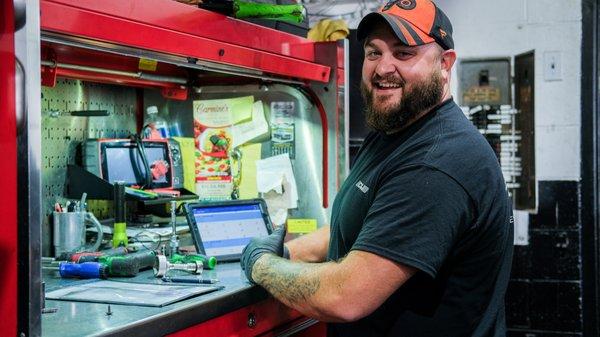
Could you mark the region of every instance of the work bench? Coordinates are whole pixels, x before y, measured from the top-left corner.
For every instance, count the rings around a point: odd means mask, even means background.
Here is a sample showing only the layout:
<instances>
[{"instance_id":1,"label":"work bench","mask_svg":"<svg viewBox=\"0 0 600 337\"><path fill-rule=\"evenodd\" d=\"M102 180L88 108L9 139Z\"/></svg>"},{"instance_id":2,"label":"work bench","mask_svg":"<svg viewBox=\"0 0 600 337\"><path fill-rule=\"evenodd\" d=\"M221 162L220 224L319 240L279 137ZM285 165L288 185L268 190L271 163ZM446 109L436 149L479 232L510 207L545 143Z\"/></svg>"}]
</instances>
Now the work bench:
<instances>
[{"instance_id":1,"label":"work bench","mask_svg":"<svg viewBox=\"0 0 600 337\"><path fill-rule=\"evenodd\" d=\"M114 218L113 196L86 182L78 183L68 167L84 167L81 146L92 139L125 139L142 132L146 109L155 105L179 138L195 138L187 150L194 158L199 142L194 125L194 102L253 96L255 102L261 101L266 122L271 123L272 110L287 117L282 122L272 123L270 130L287 130L285 134L274 132L247 142L253 148L246 168L254 166L253 162L289 152L299 194L296 207L290 207L289 217L324 225L330 217L330 205L349 170L348 143L348 42L318 42L171 0L22 0L3 4L0 16L6 24L1 27L0 77L7 80L0 90L0 115L7 132L2 134L6 150L2 167L4 215L5 225L0 228L4 257L1 335L36 336L248 336L303 335L292 332L310 325L310 336L319 336L312 329L324 327L281 305L260 288L249 284L237 264L219 265L215 273L224 289L159 308L111 304L112 315L105 315L109 305L49 300L42 306L44 280L46 293L73 282L81 284L86 280L60 280L54 272L42 271L43 257L54 256L53 240L56 236L53 226L54 205L81 199L83 188L89 201L88 210L101 220ZM196 193L208 191L196 187L195 157L182 179L171 179L173 187ZM127 213L152 214L158 206L138 203L128 208ZM130 280L156 282L149 270ZM56 313L47 313L42 307L58 309Z\"/></svg>"},{"instance_id":2,"label":"work bench","mask_svg":"<svg viewBox=\"0 0 600 337\"><path fill-rule=\"evenodd\" d=\"M215 270L205 270L202 278L217 278L223 289L191 298L162 307L152 307L111 304L108 315L108 304L98 303L46 300L46 309L59 309L55 312L42 314L42 335L50 337L101 336L288 336L315 336L324 335L324 325L315 320L304 317L275 300L261 287L250 284L246 279L238 263L218 264ZM44 271L44 280L47 292L78 283L90 282L87 280L61 279L57 271ZM112 278L117 281L143 283L165 283L155 277L150 269L132 278Z\"/></svg>"}]
</instances>

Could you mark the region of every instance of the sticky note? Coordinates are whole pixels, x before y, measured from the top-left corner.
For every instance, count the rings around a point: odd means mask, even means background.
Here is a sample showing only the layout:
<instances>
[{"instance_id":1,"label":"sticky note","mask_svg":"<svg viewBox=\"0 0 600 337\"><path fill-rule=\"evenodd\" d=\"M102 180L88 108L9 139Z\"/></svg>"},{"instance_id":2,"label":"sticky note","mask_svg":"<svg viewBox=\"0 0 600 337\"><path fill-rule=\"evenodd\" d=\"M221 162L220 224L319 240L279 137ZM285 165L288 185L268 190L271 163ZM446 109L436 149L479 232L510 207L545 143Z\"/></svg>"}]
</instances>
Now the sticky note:
<instances>
[{"instance_id":1,"label":"sticky note","mask_svg":"<svg viewBox=\"0 0 600 337\"><path fill-rule=\"evenodd\" d=\"M195 191L195 147L194 138L188 137L172 137L179 143L180 147L180 151L182 159L184 178L183 186L186 190L191 191Z\"/></svg>"},{"instance_id":2,"label":"sticky note","mask_svg":"<svg viewBox=\"0 0 600 337\"><path fill-rule=\"evenodd\" d=\"M157 67L157 61L148 59L140 58L139 61L138 67L140 70L155 71L156 71Z\"/></svg>"},{"instance_id":3,"label":"sticky note","mask_svg":"<svg viewBox=\"0 0 600 337\"><path fill-rule=\"evenodd\" d=\"M257 184L257 178L256 161L261 159L261 151L262 145L259 143L243 146L239 149L242 151L242 166L241 182L239 187L240 199L249 199L258 197Z\"/></svg>"},{"instance_id":4,"label":"sticky note","mask_svg":"<svg viewBox=\"0 0 600 337\"><path fill-rule=\"evenodd\" d=\"M317 219L287 219L287 231L290 233L309 233L317 230Z\"/></svg>"}]
</instances>

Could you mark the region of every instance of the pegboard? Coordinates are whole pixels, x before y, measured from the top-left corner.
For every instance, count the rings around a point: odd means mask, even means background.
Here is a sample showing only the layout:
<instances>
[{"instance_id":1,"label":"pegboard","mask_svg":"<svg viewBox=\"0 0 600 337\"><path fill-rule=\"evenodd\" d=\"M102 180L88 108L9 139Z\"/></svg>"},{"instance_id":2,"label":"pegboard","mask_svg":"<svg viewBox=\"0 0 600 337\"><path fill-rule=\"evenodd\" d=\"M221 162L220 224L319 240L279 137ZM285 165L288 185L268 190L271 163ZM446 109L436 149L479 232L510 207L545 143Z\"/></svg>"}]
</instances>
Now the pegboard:
<instances>
[{"instance_id":1,"label":"pegboard","mask_svg":"<svg viewBox=\"0 0 600 337\"><path fill-rule=\"evenodd\" d=\"M125 138L136 131L136 89L132 88L73 80L60 79L54 88L42 87L41 111L42 115L42 201L44 218L43 223L43 254L48 255L51 243L49 234L51 230L50 221L55 202L65 203L68 199L64 197L66 193L66 173L68 164L75 164L75 158L79 144L87 138ZM112 216L112 209L110 203L105 201L88 201L88 208L100 219ZM109 111L109 116L95 117L85 117L71 116L70 112L81 110L105 110Z\"/></svg>"}]
</instances>

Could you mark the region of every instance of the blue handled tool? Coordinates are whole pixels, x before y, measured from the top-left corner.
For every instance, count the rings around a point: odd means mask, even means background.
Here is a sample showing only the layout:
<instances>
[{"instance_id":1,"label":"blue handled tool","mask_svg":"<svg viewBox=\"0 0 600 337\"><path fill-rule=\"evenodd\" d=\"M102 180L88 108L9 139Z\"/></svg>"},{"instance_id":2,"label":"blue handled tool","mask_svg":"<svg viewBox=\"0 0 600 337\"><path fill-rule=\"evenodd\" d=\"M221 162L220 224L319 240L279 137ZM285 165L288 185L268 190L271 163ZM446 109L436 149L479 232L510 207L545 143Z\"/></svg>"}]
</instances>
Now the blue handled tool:
<instances>
[{"instance_id":1,"label":"blue handled tool","mask_svg":"<svg viewBox=\"0 0 600 337\"><path fill-rule=\"evenodd\" d=\"M107 268L103 264L96 262L73 263L69 262L61 262L59 265L59 272L62 278L80 278L84 279L95 278L101 278L106 279L108 276L108 272Z\"/></svg>"}]
</instances>

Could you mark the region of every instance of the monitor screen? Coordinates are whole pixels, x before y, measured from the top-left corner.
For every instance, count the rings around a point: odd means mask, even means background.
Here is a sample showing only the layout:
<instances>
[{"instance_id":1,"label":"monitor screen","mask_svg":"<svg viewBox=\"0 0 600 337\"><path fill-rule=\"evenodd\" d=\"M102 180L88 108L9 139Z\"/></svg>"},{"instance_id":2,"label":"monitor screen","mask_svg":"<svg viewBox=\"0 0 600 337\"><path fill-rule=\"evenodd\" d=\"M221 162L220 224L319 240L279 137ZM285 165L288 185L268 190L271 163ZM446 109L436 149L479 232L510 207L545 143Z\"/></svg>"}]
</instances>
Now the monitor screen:
<instances>
[{"instance_id":1,"label":"monitor screen","mask_svg":"<svg viewBox=\"0 0 600 337\"><path fill-rule=\"evenodd\" d=\"M102 143L101 149L103 178L111 183L122 182L129 186L134 185L141 186L145 184L146 170L136 144L132 142L115 142ZM170 159L168 149L168 144L165 142L148 142L144 141L144 150L151 173L154 188L165 187L171 187L171 180Z\"/></svg>"},{"instance_id":2,"label":"monitor screen","mask_svg":"<svg viewBox=\"0 0 600 337\"><path fill-rule=\"evenodd\" d=\"M260 204L250 204L194 207L192 210L194 221L194 225L200 237L206 255L219 257L226 256L238 256L253 237L264 236L268 235L268 225L265 220Z\"/></svg>"}]
</instances>

